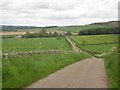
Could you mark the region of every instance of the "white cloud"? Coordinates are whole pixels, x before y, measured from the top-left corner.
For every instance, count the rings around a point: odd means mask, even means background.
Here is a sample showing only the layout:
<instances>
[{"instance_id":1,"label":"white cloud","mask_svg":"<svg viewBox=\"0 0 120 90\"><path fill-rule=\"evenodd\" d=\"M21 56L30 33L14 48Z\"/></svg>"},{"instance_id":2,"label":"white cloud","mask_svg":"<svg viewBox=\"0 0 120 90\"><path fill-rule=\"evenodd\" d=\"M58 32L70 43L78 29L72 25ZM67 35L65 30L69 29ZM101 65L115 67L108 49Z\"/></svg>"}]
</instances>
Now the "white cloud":
<instances>
[{"instance_id":1,"label":"white cloud","mask_svg":"<svg viewBox=\"0 0 120 90\"><path fill-rule=\"evenodd\" d=\"M113 20L117 20L118 16L118 1L120 0L1 0L0 3L0 10L2 13L2 15L0 17L2 20L1 24L6 24L31 25L37 25L41 26L52 25L62 25L81 24L85 24L94 22L107 21Z\"/></svg>"}]
</instances>

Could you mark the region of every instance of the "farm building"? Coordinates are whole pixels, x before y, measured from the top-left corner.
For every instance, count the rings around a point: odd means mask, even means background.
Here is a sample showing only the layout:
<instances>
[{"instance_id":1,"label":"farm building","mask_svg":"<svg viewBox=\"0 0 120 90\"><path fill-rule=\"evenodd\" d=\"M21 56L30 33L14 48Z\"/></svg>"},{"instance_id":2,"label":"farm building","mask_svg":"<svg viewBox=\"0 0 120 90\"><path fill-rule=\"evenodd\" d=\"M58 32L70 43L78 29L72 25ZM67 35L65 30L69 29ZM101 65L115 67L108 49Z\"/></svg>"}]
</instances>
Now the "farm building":
<instances>
[{"instance_id":1,"label":"farm building","mask_svg":"<svg viewBox=\"0 0 120 90\"><path fill-rule=\"evenodd\" d=\"M66 35L66 32L59 32L58 34L59 36L63 36Z\"/></svg>"},{"instance_id":2,"label":"farm building","mask_svg":"<svg viewBox=\"0 0 120 90\"><path fill-rule=\"evenodd\" d=\"M22 36L20 35L16 36L14 37L16 38L22 38Z\"/></svg>"}]
</instances>

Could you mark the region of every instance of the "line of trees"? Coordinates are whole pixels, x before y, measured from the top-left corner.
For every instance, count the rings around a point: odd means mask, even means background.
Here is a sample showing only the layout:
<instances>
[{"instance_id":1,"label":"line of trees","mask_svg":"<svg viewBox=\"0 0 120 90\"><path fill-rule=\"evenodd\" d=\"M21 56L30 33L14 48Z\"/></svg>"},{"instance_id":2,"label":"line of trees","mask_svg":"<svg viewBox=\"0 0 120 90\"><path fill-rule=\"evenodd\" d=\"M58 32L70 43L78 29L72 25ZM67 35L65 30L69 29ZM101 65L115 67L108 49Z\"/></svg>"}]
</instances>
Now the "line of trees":
<instances>
[{"instance_id":1,"label":"line of trees","mask_svg":"<svg viewBox=\"0 0 120 90\"><path fill-rule=\"evenodd\" d=\"M34 33L26 32L26 34L22 36L25 38L31 38L44 37L62 37L66 35L71 35L71 32L66 32L68 33L62 32L63 33L51 32L47 32L46 28L43 28L40 32L36 33Z\"/></svg>"},{"instance_id":2,"label":"line of trees","mask_svg":"<svg viewBox=\"0 0 120 90\"><path fill-rule=\"evenodd\" d=\"M113 27L115 28L96 28L83 30L78 33L78 35L93 35L106 34L120 34L119 29L118 31L118 27Z\"/></svg>"},{"instance_id":3,"label":"line of trees","mask_svg":"<svg viewBox=\"0 0 120 90\"><path fill-rule=\"evenodd\" d=\"M46 28L54 28L58 26L49 26L43 27L31 26L16 26L4 25L0 25L2 27L2 31L16 31L20 29L24 29L22 30L26 29L30 29L39 28L41 29L42 28L48 29Z\"/></svg>"}]
</instances>

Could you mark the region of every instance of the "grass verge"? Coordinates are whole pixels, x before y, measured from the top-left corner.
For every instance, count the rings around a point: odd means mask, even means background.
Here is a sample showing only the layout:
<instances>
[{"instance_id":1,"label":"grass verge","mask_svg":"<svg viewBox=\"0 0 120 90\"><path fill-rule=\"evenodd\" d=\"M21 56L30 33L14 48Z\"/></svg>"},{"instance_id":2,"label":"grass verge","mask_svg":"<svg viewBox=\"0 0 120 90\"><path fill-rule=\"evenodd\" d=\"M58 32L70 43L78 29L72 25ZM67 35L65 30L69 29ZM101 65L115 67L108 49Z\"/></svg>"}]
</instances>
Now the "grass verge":
<instances>
[{"instance_id":1,"label":"grass verge","mask_svg":"<svg viewBox=\"0 0 120 90\"><path fill-rule=\"evenodd\" d=\"M109 88L118 88L118 56L119 54L117 50L112 50L114 51L109 52L109 54L105 56L104 57L105 66L108 78L108 82ZM120 85L119 86L120 88Z\"/></svg>"},{"instance_id":2,"label":"grass verge","mask_svg":"<svg viewBox=\"0 0 120 90\"><path fill-rule=\"evenodd\" d=\"M47 54L43 54L27 56L23 55L25 56L16 56L18 55L11 57L13 56L6 58L8 59L4 58L3 59L3 74L2 72L3 76L3 88L21 88L25 87L38 80L39 79L43 78L52 73L60 69L65 67L66 66L76 62L83 59L88 58L89 57L83 54L71 52L65 52L63 53L59 53Z\"/></svg>"}]
</instances>

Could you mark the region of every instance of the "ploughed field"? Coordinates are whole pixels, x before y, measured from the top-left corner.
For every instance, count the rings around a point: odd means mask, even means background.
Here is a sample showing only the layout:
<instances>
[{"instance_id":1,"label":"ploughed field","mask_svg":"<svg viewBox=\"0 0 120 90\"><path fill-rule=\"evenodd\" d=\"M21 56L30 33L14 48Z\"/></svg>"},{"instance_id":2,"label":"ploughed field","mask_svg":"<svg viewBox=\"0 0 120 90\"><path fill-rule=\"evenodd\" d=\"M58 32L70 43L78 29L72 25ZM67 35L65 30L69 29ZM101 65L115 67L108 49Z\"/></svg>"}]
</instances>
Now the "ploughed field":
<instances>
[{"instance_id":1,"label":"ploughed field","mask_svg":"<svg viewBox=\"0 0 120 90\"><path fill-rule=\"evenodd\" d=\"M87 35L89 36L85 35L87 36L73 36L69 37L77 44L77 46L83 50L88 51L99 53L107 52L107 51L113 47L117 47L118 45L118 35Z\"/></svg>"}]
</instances>

